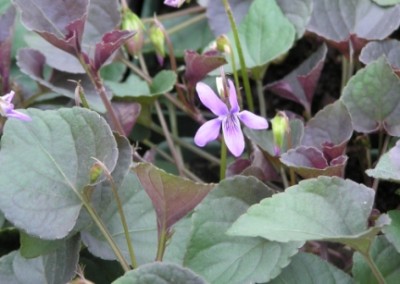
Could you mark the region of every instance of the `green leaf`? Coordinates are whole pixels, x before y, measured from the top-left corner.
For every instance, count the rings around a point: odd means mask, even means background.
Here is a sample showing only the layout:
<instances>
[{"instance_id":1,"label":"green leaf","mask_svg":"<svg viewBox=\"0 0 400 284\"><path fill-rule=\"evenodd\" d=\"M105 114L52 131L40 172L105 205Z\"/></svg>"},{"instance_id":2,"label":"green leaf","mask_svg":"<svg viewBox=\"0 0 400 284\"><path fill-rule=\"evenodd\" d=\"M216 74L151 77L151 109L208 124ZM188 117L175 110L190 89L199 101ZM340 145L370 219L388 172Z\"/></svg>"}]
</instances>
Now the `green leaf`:
<instances>
[{"instance_id":1,"label":"green leaf","mask_svg":"<svg viewBox=\"0 0 400 284\"><path fill-rule=\"evenodd\" d=\"M384 278L388 284L397 283L400 278L400 255L399 253L384 236L377 236L374 241L371 248L370 254L374 262ZM357 283L368 284L373 284L378 283L376 279L363 256L357 251L353 256L353 265L352 272Z\"/></svg>"},{"instance_id":2,"label":"green leaf","mask_svg":"<svg viewBox=\"0 0 400 284\"><path fill-rule=\"evenodd\" d=\"M148 163L140 163L134 167L134 170L143 187L150 198L156 211L159 234L165 229L167 233L173 225L196 207L213 188L214 184L197 183L181 177L170 174Z\"/></svg>"},{"instance_id":3,"label":"green leaf","mask_svg":"<svg viewBox=\"0 0 400 284\"><path fill-rule=\"evenodd\" d=\"M294 27L282 12L280 8L274 0L265 1L263 0L255 0L250 7L248 13L239 25L238 30L240 41L242 48L246 65L249 69L263 66L284 54L293 46L296 32ZM236 48L232 33L228 33L228 36L234 51ZM236 65L239 69L239 59L235 56ZM226 59L230 62L230 56Z\"/></svg>"},{"instance_id":4,"label":"green leaf","mask_svg":"<svg viewBox=\"0 0 400 284\"><path fill-rule=\"evenodd\" d=\"M28 235L24 232L20 232L20 241L21 245L20 250L20 254L25 258L34 258L52 252L61 246L66 241L65 239L57 240L45 240L32 236Z\"/></svg>"},{"instance_id":5,"label":"green leaf","mask_svg":"<svg viewBox=\"0 0 400 284\"><path fill-rule=\"evenodd\" d=\"M150 90L148 85L145 81L141 80L138 76L131 74L124 82L120 82L106 81L105 83L112 91L116 96L121 97L136 97L145 96L150 94Z\"/></svg>"},{"instance_id":6,"label":"green leaf","mask_svg":"<svg viewBox=\"0 0 400 284\"><path fill-rule=\"evenodd\" d=\"M400 253L400 211L398 210L393 210L388 212L388 214L391 220L391 224L388 226L383 227L382 231L385 235L387 239L393 246L398 251L396 252Z\"/></svg>"},{"instance_id":7,"label":"green leaf","mask_svg":"<svg viewBox=\"0 0 400 284\"><path fill-rule=\"evenodd\" d=\"M31 123L12 119L6 122L1 142L0 161L0 208L4 213L7 219L29 234L45 239L60 239L66 236L74 227L82 206L82 195L85 187L89 182L89 174L91 166L95 163L93 157L101 161L112 171L115 166L118 153L115 140L106 121L93 111L77 108L44 111L31 109L27 112L32 118Z\"/></svg>"},{"instance_id":8,"label":"green leaf","mask_svg":"<svg viewBox=\"0 0 400 284\"><path fill-rule=\"evenodd\" d=\"M400 0L372 0L379 5L383 6L387 6L396 5L400 3Z\"/></svg>"},{"instance_id":9,"label":"green leaf","mask_svg":"<svg viewBox=\"0 0 400 284\"><path fill-rule=\"evenodd\" d=\"M380 157L378 163L374 169L370 169L366 171L367 175L372 177L396 182L400 182L400 141L398 141L395 146L386 153Z\"/></svg>"},{"instance_id":10,"label":"green leaf","mask_svg":"<svg viewBox=\"0 0 400 284\"><path fill-rule=\"evenodd\" d=\"M167 244L167 247L164 254L163 261L167 262L171 262L179 265L183 265L185 253L186 253L186 248L189 242L191 235L191 230L192 226L191 215L182 219L174 225L172 231L173 233L171 238Z\"/></svg>"},{"instance_id":11,"label":"green leaf","mask_svg":"<svg viewBox=\"0 0 400 284\"><path fill-rule=\"evenodd\" d=\"M104 80L115 81L119 81L123 78L126 68L125 64L121 62L116 61L102 67L100 71L101 78Z\"/></svg>"},{"instance_id":12,"label":"green leaf","mask_svg":"<svg viewBox=\"0 0 400 284\"><path fill-rule=\"evenodd\" d=\"M277 2L280 7L285 15L294 26L296 29L296 38L299 39L303 36L306 30L306 27L311 17L313 2L312 0L277 0Z\"/></svg>"},{"instance_id":13,"label":"green leaf","mask_svg":"<svg viewBox=\"0 0 400 284\"><path fill-rule=\"evenodd\" d=\"M15 251L5 256L0 259L0 279L1 283L19 283L23 284L36 283L43 283L54 284L65 283L71 280L75 274L78 263L80 244L79 236L75 236L66 241L54 252L35 258L27 259L21 256L19 251Z\"/></svg>"},{"instance_id":14,"label":"green leaf","mask_svg":"<svg viewBox=\"0 0 400 284\"><path fill-rule=\"evenodd\" d=\"M385 58L381 57L358 72L351 79L343 90L342 99L348 110L352 118L353 127L357 131L365 133L369 133L384 129L389 134L393 136L400 136L400 129L398 126L400 123L400 80L395 74Z\"/></svg>"},{"instance_id":15,"label":"green leaf","mask_svg":"<svg viewBox=\"0 0 400 284\"><path fill-rule=\"evenodd\" d=\"M154 78L151 85L150 86L150 90L152 95L161 95L167 92L171 91L175 84L177 79L177 76L175 72L168 70L164 70L160 72L154 77Z\"/></svg>"},{"instance_id":16,"label":"green leaf","mask_svg":"<svg viewBox=\"0 0 400 284\"><path fill-rule=\"evenodd\" d=\"M126 218L131 241L134 247L138 264L146 263L154 260L156 254L157 244L157 229L156 218L154 210L150 200L134 173L129 172L125 177L121 185L118 190ZM126 259L130 260L128 249L119 213L115 201L103 207L103 214L101 214L101 218ZM115 260L116 258L104 237L97 227L94 226L82 232L82 240L92 254L106 260Z\"/></svg>"},{"instance_id":17,"label":"green leaf","mask_svg":"<svg viewBox=\"0 0 400 284\"><path fill-rule=\"evenodd\" d=\"M166 263L157 262L150 264L144 265L134 270L128 272L123 276L111 283L114 284L133 284L131 283L140 284L156 283L171 284L207 284L204 280L189 269L178 266L178 265Z\"/></svg>"},{"instance_id":18,"label":"green leaf","mask_svg":"<svg viewBox=\"0 0 400 284\"><path fill-rule=\"evenodd\" d=\"M302 181L297 185L290 187L283 192L263 200L258 204L254 205L232 225L227 234L238 236L259 236L269 240L282 242L295 241L322 240L336 240L344 242L344 240L356 238L367 231L368 218L372 209L374 198L374 190L350 180L345 180L335 177L322 177Z\"/></svg>"},{"instance_id":19,"label":"green leaf","mask_svg":"<svg viewBox=\"0 0 400 284\"><path fill-rule=\"evenodd\" d=\"M279 276L270 282L268 284L294 284L298 283L317 284L323 283L326 284L334 284L338 283L343 284L355 283L350 276L344 272L328 262L313 254L305 253L300 252L291 259L290 265L284 268Z\"/></svg>"},{"instance_id":20,"label":"green leaf","mask_svg":"<svg viewBox=\"0 0 400 284\"><path fill-rule=\"evenodd\" d=\"M301 246L301 242L282 243L266 241L260 238L254 238L234 237L226 235L226 231L237 218L246 211L249 206L272 194L271 190L254 177L237 176L223 180L205 199L196 209L192 216L193 226L191 238L187 247L187 252L185 256L184 265L203 276L211 283L242 283L265 282L279 274L282 268L289 264L290 257L297 253L297 249Z\"/></svg>"}]
</instances>

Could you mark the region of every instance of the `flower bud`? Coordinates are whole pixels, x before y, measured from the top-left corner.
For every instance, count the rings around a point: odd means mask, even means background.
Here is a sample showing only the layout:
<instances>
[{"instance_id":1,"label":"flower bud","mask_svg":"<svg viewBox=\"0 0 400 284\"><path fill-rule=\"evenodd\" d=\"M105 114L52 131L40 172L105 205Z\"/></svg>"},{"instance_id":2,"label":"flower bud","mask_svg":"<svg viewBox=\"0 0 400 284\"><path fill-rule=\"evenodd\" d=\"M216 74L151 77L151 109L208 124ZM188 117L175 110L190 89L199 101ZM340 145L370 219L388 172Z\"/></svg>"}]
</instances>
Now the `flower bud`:
<instances>
[{"instance_id":1,"label":"flower bud","mask_svg":"<svg viewBox=\"0 0 400 284\"><path fill-rule=\"evenodd\" d=\"M231 53L231 45L228 38L224 35L220 35L216 40L216 47L218 51L223 52L229 54Z\"/></svg>"},{"instance_id":2,"label":"flower bud","mask_svg":"<svg viewBox=\"0 0 400 284\"><path fill-rule=\"evenodd\" d=\"M150 40L153 44L155 48L156 54L160 65L163 65L163 63L165 55L165 36L160 22L156 19L155 20L154 24L150 27L149 34Z\"/></svg>"},{"instance_id":3,"label":"flower bud","mask_svg":"<svg viewBox=\"0 0 400 284\"><path fill-rule=\"evenodd\" d=\"M272 125L272 130L275 143L275 152L276 156L281 154L281 150L284 145L285 137L286 139L287 135L290 131L289 119L285 113L280 111L276 115L271 121Z\"/></svg>"},{"instance_id":4,"label":"flower bud","mask_svg":"<svg viewBox=\"0 0 400 284\"><path fill-rule=\"evenodd\" d=\"M178 8L185 3L186 0L165 0L164 3L166 5L173 7ZM188 2L190 2L189 0Z\"/></svg>"},{"instance_id":5,"label":"flower bud","mask_svg":"<svg viewBox=\"0 0 400 284\"><path fill-rule=\"evenodd\" d=\"M123 11L122 28L124 30L132 31L136 31L136 34L134 35L126 41L125 45L128 51L131 55L136 56L142 49L144 42L144 33L145 27L139 17L129 9L124 9Z\"/></svg>"}]
</instances>

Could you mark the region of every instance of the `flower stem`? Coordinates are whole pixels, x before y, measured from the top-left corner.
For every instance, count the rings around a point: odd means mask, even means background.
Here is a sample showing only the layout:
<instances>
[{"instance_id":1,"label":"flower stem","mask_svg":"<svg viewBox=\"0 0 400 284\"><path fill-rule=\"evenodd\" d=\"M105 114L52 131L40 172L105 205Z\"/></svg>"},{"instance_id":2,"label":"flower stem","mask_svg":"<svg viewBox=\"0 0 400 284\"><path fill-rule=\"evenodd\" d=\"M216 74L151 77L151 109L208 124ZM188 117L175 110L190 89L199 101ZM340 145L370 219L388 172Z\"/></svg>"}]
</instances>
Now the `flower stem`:
<instances>
[{"instance_id":1,"label":"flower stem","mask_svg":"<svg viewBox=\"0 0 400 284\"><path fill-rule=\"evenodd\" d=\"M379 284L386 284L385 278L383 276L379 270L375 263L371 257L369 253L366 253L360 252L364 257L368 265L372 272Z\"/></svg>"},{"instance_id":2,"label":"flower stem","mask_svg":"<svg viewBox=\"0 0 400 284\"><path fill-rule=\"evenodd\" d=\"M263 91L262 81L261 79L257 79L256 82L257 93L259 102L260 114L262 117L266 117L267 116L266 105L265 97Z\"/></svg>"},{"instance_id":3,"label":"flower stem","mask_svg":"<svg viewBox=\"0 0 400 284\"><path fill-rule=\"evenodd\" d=\"M241 74L242 76L247 103L251 112L254 112L254 105L252 96L251 91L249 79L247 72L247 68L245 62L241 45L236 24L233 15L232 11L228 2L228 0L222 0L231 25L232 30L236 47L239 59L241 70Z\"/></svg>"},{"instance_id":4,"label":"flower stem","mask_svg":"<svg viewBox=\"0 0 400 284\"><path fill-rule=\"evenodd\" d=\"M221 141L221 157L220 162L221 160L220 171L220 181L224 179L225 177L226 170L227 164L227 147L223 138L222 136Z\"/></svg>"},{"instance_id":5,"label":"flower stem","mask_svg":"<svg viewBox=\"0 0 400 284\"><path fill-rule=\"evenodd\" d=\"M156 258L155 260L158 261L162 261L166 246L167 238L168 240L168 235L166 231L166 228L162 228L161 232L160 232L158 240L158 244Z\"/></svg>"}]
</instances>

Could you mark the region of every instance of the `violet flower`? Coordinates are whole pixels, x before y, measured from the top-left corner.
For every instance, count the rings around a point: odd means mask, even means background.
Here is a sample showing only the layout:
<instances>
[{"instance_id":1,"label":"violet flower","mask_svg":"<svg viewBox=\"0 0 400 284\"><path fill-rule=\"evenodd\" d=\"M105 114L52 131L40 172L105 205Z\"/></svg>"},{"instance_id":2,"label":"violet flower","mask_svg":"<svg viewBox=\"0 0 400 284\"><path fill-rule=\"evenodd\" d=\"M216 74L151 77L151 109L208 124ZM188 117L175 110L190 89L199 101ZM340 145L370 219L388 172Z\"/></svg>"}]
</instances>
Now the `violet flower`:
<instances>
[{"instance_id":1,"label":"violet flower","mask_svg":"<svg viewBox=\"0 0 400 284\"><path fill-rule=\"evenodd\" d=\"M11 92L5 95L0 97L0 114L3 116L10 118L15 118L24 121L31 121L31 118L27 115L21 112L14 110L14 105L12 104L12 100L15 94L13 90Z\"/></svg>"},{"instance_id":2,"label":"violet flower","mask_svg":"<svg viewBox=\"0 0 400 284\"><path fill-rule=\"evenodd\" d=\"M187 0L165 0L164 3L164 4L172 7L178 8Z\"/></svg>"},{"instance_id":3,"label":"violet flower","mask_svg":"<svg viewBox=\"0 0 400 284\"><path fill-rule=\"evenodd\" d=\"M245 110L240 112L235 88L231 80L228 80L229 86L229 104L224 103L214 92L209 86L201 82L197 83L196 88L197 92L202 103L218 117L206 122L200 127L195 135L194 140L197 145L201 147L205 146L210 141L217 139L222 124L223 136L227 147L232 154L237 157L241 155L244 150L245 145L244 138L240 125L240 121L249 128L256 129L264 129L268 128L268 123L266 119Z\"/></svg>"}]
</instances>

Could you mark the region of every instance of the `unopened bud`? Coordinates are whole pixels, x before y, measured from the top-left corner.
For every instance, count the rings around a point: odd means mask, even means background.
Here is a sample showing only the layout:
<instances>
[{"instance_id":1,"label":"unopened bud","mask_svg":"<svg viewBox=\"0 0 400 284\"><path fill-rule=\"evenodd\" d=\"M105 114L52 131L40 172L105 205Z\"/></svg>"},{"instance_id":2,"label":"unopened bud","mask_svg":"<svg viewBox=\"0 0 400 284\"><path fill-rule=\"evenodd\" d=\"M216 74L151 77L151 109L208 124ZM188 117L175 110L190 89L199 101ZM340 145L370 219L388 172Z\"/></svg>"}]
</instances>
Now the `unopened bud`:
<instances>
[{"instance_id":1,"label":"unopened bud","mask_svg":"<svg viewBox=\"0 0 400 284\"><path fill-rule=\"evenodd\" d=\"M96 182L103 172L103 168L98 162L94 163L90 170L89 174L90 180L90 184L94 184Z\"/></svg>"},{"instance_id":2,"label":"unopened bud","mask_svg":"<svg viewBox=\"0 0 400 284\"><path fill-rule=\"evenodd\" d=\"M276 116L271 120L272 126L272 130L275 143L275 153L276 155L280 155L281 150L284 144L285 138L289 132L290 130L289 120L287 116L284 112L278 112Z\"/></svg>"},{"instance_id":3,"label":"unopened bud","mask_svg":"<svg viewBox=\"0 0 400 284\"><path fill-rule=\"evenodd\" d=\"M162 28L159 26L162 24L155 20L156 24L152 25L149 31L149 37L155 48L157 57L160 64L162 66L163 62L165 55L165 37Z\"/></svg>"},{"instance_id":4,"label":"unopened bud","mask_svg":"<svg viewBox=\"0 0 400 284\"><path fill-rule=\"evenodd\" d=\"M220 35L216 40L216 44L217 48L218 51L223 52L229 54L231 53L231 45L228 38L224 35Z\"/></svg>"},{"instance_id":5,"label":"unopened bud","mask_svg":"<svg viewBox=\"0 0 400 284\"><path fill-rule=\"evenodd\" d=\"M191 1L183 0L165 0L164 3L166 5L173 7L178 8L186 2L190 2Z\"/></svg>"},{"instance_id":6,"label":"unopened bud","mask_svg":"<svg viewBox=\"0 0 400 284\"><path fill-rule=\"evenodd\" d=\"M138 54L142 49L144 42L144 33L145 27L139 17L129 9L124 9L123 11L122 28L124 30L133 31L137 32L133 36L126 41L125 45L129 53L134 56Z\"/></svg>"}]
</instances>

